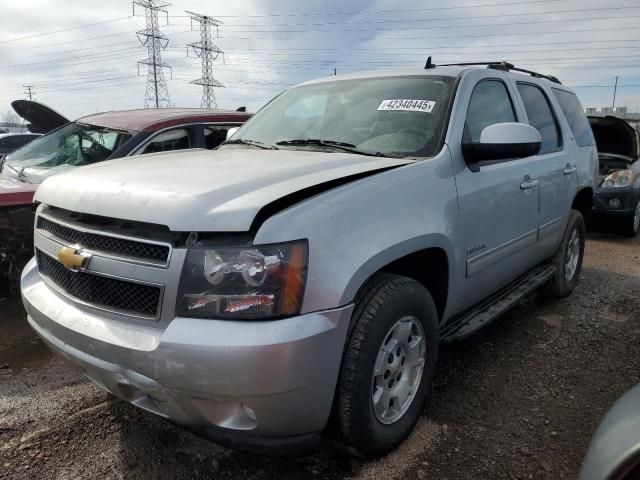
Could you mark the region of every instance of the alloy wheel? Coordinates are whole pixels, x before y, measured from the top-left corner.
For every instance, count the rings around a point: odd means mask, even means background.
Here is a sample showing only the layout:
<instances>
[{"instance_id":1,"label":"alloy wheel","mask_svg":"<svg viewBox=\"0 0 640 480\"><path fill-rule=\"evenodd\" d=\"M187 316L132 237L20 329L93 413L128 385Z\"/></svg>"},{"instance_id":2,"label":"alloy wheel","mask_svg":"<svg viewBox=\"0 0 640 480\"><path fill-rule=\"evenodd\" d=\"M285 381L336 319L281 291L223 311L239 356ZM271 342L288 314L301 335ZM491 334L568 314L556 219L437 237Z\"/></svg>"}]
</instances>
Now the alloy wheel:
<instances>
[{"instance_id":1,"label":"alloy wheel","mask_svg":"<svg viewBox=\"0 0 640 480\"><path fill-rule=\"evenodd\" d=\"M570 239L567 247L565 263L565 279L569 282L572 280L577 270L579 260L581 251L581 243L580 234L577 228L574 227L571 233Z\"/></svg>"},{"instance_id":2,"label":"alloy wheel","mask_svg":"<svg viewBox=\"0 0 640 480\"><path fill-rule=\"evenodd\" d=\"M390 328L381 346L375 363L372 381L372 404L376 419L386 425L391 424L402 418L411 404L419 388L424 369L426 356L426 343L424 330L419 320L413 316L405 316L400 319Z\"/></svg>"}]
</instances>

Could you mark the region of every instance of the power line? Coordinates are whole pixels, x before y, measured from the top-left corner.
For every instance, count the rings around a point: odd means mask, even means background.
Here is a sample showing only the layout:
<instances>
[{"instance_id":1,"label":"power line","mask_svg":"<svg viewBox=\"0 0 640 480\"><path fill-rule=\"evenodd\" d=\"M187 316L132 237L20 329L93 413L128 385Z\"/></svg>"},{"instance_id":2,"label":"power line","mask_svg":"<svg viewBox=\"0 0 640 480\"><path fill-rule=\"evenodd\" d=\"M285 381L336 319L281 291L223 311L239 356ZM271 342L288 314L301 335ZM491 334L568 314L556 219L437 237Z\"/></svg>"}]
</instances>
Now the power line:
<instances>
[{"instance_id":1,"label":"power line","mask_svg":"<svg viewBox=\"0 0 640 480\"><path fill-rule=\"evenodd\" d=\"M395 40L422 40L445 39L474 38L513 37L529 37L534 35L538 37L554 34L612 31L629 30L637 31L638 26L630 26L628 27L609 27L595 28L573 29L552 30L532 32L487 34L487 33L459 35L443 35L429 36L425 35L404 37L385 37L384 41ZM291 42L291 38L255 37L244 37L222 36L221 39L249 40L253 41L258 40L281 41ZM352 41L369 41L372 39L366 37L352 39ZM390 31L385 29L369 30L364 29L357 32L378 31ZM466 28L466 26L455 26L461 28ZM279 32L267 32L265 33L281 33ZM617 18L629 18L627 17L614 17ZM334 32L327 31L329 34ZM348 32L351 30L343 30ZM303 33L306 31L298 31Z\"/></svg>"},{"instance_id":2,"label":"power line","mask_svg":"<svg viewBox=\"0 0 640 480\"><path fill-rule=\"evenodd\" d=\"M505 13L490 15L477 15L461 17L424 18L420 19L390 19L376 20L333 22L297 23L271 23L270 26L307 26L352 25L382 24L397 23L434 22L447 21L470 20L489 18L506 18L539 15L570 13L599 12L604 10L611 11L634 9L640 8L639 6L626 6L612 7L587 8L562 10L554 10L538 12L525 12L505 14ZM228 27L247 27L260 26L260 24L235 24L231 23L225 25Z\"/></svg>"},{"instance_id":3,"label":"power line","mask_svg":"<svg viewBox=\"0 0 640 480\"><path fill-rule=\"evenodd\" d=\"M67 44L85 42L106 38L114 37L118 36L121 37L128 34L135 33L137 32L134 30L129 30L129 31L91 37L87 37L78 39L60 42L48 42L47 44L41 45L29 46L29 49L49 48ZM181 34L188 33L192 30L188 30L184 31L178 32L173 32L172 35L177 35ZM181 24L175 24L173 25L168 25L168 27L185 26Z\"/></svg>"},{"instance_id":4,"label":"power line","mask_svg":"<svg viewBox=\"0 0 640 480\"><path fill-rule=\"evenodd\" d=\"M617 16L585 18L576 18L550 19L520 22L496 23L477 24L467 25L449 25L422 27L403 27L403 30L418 30L425 31L439 29L466 28L483 27L496 27L543 24L562 22L597 21L617 19L627 20L628 19L640 18L640 15L626 15L624 16ZM366 29L342 29L324 30L316 29L294 30L235 30L236 33L325 33L346 32L366 32L389 31L391 29L379 28L368 28ZM502 36L509 36L510 33L502 32ZM537 35L541 32L535 32Z\"/></svg>"},{"instance_id":5,"label":"power line","mask_svg":"<svg viewBox=\"0 0 640 480\"><path fill-rule=\"evenodd\" d=\"M10 39L0 41L0 44L2 44L28 39L59 33L69 31L80 29L103 24L119 21L124 19L133 18L130 16L126 16L102 21L84 25L57 30L55 31L45 32L38 34Z\"/></svg>"},{"instance_id":6,"label":"power line","mask_svg":"<svg viewBox=\"0 0 640 480\"><path fill-rule=\"evenodd\" d=\"M200 41L187 44L187 50L190 46L201 60L202 75L199 79L191 81L190 83L202 86L201 108L217 108L217 104L214 92L214 88L223 87L223 85L213 77L213 62L217 59L220 54L224 55L221 49L213 43L211 29L215 26L217 34L218 29L222 22L211 17L187 11L191 18L192 22L195 21L200 24Z\"/></svg>"},{"instance_id":7,"label":"power line","mask_svg":"<svg viewBox=\"0 0 640 480\"><path fill-rule=\"evenodd\" d=\"M531 1L518 2L496 3L453 6L395 10L359 11L337 12L286 13L267 14L233 15L217 15L221 18L254 18L277 17L293 17L316 16L333 16L356 15L367 15L397 13L412 13L424 11L433 11L476 8L514 6L520 5L539 4L557 2L563 2L566 0L529 0Z\"/></svg>"},{"instance_id":8,"label":"power line","mask_svg":"<svg viewBox=\"0 0 640 480\"><path fill-rule=\"evenodd\" d=\"M232 54L230 58L249 56L249 57L260 56L284 56L288 58L304 57L309 58L316 59L320 57L345 57L345 52L322 52L318 53L314 52L307 53L303 52L272 52L259 51L256 50L248 52L243 51ZM391 56L394 57L411 57L415 56L423 58L428 54L432 54L442 49L440 48L421 48L419 53L409 52L405 52L403 48L399 48L394 52L384 52L386 51L357 53L358 56L369 57ZM637 46L630 46L628 47L607 47L599 48L595 47L564 49L546 49L545 52L564 53L600 50L611 50L630 49L637 50ZM539 49L535 50L514 50L492 51L488 52L489 55L539 53ZM450 51L440 52L441 55L469 55L484 54L485 50L478 50L478 52L460 51ZM602 52L600 55L606 55L606 58L615 58ZM592 55L584 58L597 58L597 55ZM627 55L620 55L616 57L623 58L629 56ZM442 47L449 50L457 47ZM555 59L550 56L550 60Z\"/></svg>"}]
</instances>

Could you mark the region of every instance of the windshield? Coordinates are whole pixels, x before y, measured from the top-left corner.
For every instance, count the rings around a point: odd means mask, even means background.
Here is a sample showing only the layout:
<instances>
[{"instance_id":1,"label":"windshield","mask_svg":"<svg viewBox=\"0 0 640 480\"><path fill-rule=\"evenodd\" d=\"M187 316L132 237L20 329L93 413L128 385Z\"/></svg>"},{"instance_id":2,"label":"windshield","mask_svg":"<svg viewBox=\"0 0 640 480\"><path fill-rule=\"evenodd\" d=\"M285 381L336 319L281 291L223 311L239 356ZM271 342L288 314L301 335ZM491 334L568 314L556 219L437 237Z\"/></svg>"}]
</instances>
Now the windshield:
<instances>
[{"instance_id":1,"label":"windshield","mask_svg":"<svg viewBox=\"0 0 640 480\"><path fill-rule=\"evenodd\" d=\"M242 127L233 137L231 143L237 144L246 141L265 146L276 146L280 148L333 149L329 143L353 146L356 152L389 156L434 156L439 145L453 88L454 78L450 77L431 76L427 77L402 77L374 78L334 81L295 87L285 92L265 107Z\"/></svg>"},{"instance_id":2,"label":"windshield","mask_svg":"<svg viewBox=\"0 0 640 480\"><path fill-rule=\"evenodd\" d=\"M80 124L73 122L37 139L6 157L5 166L22 173L27 177L31 168L46 169L64 166L81 166L103 161L110 157L114 151L131 137L131 133L100 127Z\"/></svg>"}]
</instances>

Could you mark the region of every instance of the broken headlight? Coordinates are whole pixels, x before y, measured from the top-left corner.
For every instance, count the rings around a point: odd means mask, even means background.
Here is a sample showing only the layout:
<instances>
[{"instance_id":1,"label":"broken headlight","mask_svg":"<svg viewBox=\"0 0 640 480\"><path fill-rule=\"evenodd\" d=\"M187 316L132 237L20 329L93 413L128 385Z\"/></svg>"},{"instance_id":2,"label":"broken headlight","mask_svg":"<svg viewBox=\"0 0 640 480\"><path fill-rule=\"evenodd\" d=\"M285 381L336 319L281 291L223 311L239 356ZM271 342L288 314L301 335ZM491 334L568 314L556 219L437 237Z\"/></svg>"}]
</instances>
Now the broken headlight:
<instances>
[{"instance_id":1,"label":"broken headlight","mask_svg":"<svg viewBox=\"0 0 640 480\"><path fill-rule=\"evenodd\" d=\"M306 282L308 249L306 240L288 243L260 246L236 247L197 247L189 250L184 265L178 296L177 315L193 317L228 319L266 319L294 315L300 312Z\"/></svg>"},{"instance_id":2,"label":"broken headlight","mask_svg":"<svg viewBox=\"0 0 640 480\"><path fill-rule=\"evenodd\" d=\"M612 173L607 176L603 182L602 185L603 188L620 188L628 186L633 182L634 178L634 173L630 170L621 170Z\"/></svg>"}]
</instances>

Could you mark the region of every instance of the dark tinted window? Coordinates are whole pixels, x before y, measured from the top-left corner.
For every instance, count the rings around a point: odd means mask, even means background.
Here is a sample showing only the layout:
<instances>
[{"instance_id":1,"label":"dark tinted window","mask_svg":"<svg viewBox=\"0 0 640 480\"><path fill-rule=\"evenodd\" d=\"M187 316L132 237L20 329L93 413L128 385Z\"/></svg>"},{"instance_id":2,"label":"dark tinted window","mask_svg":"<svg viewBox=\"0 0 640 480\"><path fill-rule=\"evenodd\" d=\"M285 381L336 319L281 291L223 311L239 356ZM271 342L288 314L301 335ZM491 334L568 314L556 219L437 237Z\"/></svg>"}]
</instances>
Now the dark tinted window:
<instances>
[{"instance_id":1,"label":"dark tinted window","mask_svg":"<svg viewBox=\"0 0 640 480\"><path fill-rule=\"evenodd\" d=\"M226 138L227 132L231 126L215 126L211 125L209 126L205 126L204 130L205 144L207 149L213 149L220 145Z\"/></svg>"},{"instance_id":2,"label":"dark tinted window","mask_svg":"<svg viewBox=\"0 0 640 480\"><path fill-rule=\"evenodd\" d=\"M33 140L37 136L27 135L14 135L16 136L11 136L0 139L0 146L6 148L18 148L23 146Z\"/></svg>"},{"instance_id":3,"label":"dark tinted window","mask_svg":"<svg viewBox=\"0 0 640 480\"><path fill-rule=\"evenodd\" d=\"M553 92L569 124L576 142L578 146L582 146L595 145L595 141L588 120L576 95L565 91L553 88Z\"/></svg>"},{"instance_id":4,"label":"dark tinted window","mask_svg":"<svg viewBox=\"0 0 640 480\"><path fill-rule=\"evenodd\" d=\"M465 125L465 141L475 142L479 142L482 130L488 126L498 123L509 122L515 122L516 118L514 109L509 95L505 85L500 81L497 80L481 81L474 89L470 101L467 113Z\"/></svg>"},{"instance_id":5,"label":"dark tinted window","mask_svg":"<svg viewBox=\"0 0 640 480\"><path fill-rule=\"evenodd\" d=\"M142 153L144 154L183 149L187 149L191 147L191 132L187 129L180 129L170 130L159 134L155 137L152 140L144 149Z\"/></svg>"},{"instance_id":6,"label":"dark tinted window","mask_svg":"<svg viewBox=\"0 0 640 480\"><path fill-rule=\"evenodd\" d=\"M539 132L542 138L541 148L539 154L542 154L557 151L561 145L561 138L560 131L546 96L540 88L530 84L518 83L517 87L522 98L530 125L536 128Z\"/></svg>"}]
</instances>

